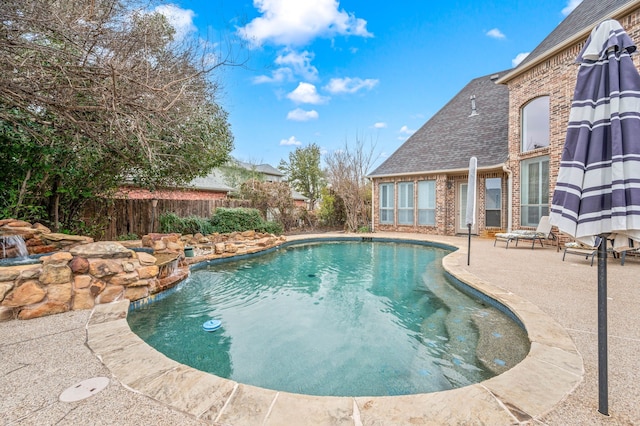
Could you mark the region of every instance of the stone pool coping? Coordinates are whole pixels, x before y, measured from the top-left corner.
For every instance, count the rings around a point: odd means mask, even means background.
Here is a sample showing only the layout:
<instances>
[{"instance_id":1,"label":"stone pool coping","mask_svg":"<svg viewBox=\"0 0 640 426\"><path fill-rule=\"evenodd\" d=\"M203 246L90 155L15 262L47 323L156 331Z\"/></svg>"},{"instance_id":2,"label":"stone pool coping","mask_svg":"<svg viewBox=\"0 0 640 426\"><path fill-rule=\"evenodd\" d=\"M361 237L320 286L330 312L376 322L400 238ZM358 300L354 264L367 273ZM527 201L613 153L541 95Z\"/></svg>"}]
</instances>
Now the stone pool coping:
<instances>
[{"instance_id":1,"label":"stone pool coping","mask_svg":"<svg viewBox=\"0 0 640 426\"><path fill-rule=\"evenodd\" d=\"M132 390L204 421L235 425L316 425L320 424L345 425L394 424L464 424L468 423L511 424L539 419L574 390L583 379L584 371L582 358L568 333L555 321L530 302L480 279L462 268L466 261L466 247L459 247L443 259L444 269L460 281L480 291L510 309L526 328L531 344L530 352L521 362L506 372L483 382L452 390L425 394L383 397L329 397L302 395L265 389L239 383L191 368L168 358L147 344L131 331L126 320L129 304L128 300L96 306L87 325L87 345L122 384ZM322 238L329 240L345 236L340 234L291 236L288 241ZM441 244L434 236L397 238L374 235L376 239L428 241ZM456 245L448 241L442 244Z\"/></svg>"}]
</instances>

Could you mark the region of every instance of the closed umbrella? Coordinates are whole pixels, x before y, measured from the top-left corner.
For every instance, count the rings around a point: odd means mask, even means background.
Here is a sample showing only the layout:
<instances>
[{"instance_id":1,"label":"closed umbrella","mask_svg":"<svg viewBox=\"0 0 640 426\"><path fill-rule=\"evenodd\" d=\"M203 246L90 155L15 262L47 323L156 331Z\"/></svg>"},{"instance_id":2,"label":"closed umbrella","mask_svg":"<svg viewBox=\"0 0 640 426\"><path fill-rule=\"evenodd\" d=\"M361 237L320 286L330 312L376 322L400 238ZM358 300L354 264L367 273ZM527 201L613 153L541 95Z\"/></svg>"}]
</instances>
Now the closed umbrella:
<instances>
[{"instance_id":1,"label":"closed umbrella","mask_svg":"<svg viewBox=\"0 0 640 426\"><path fill-rule=\"evenodd\" d=\"M640 241L640 77L630 57L637 47L616 20L607 20L595 27L577 59L580 64L558 176L551 207L550 222L564 232L587 244L594 245L597 236L603 237L598 252L598 330L599 376L599 411L608 416L606 295L606 252L607 238L614 239L614 244L628 245L628 238Z\"/></svg>"},{"instance_id":2,"label":"closed umbrella","mask_svg":"<svg viewBox=\"0 0 640 426\"><path fill-rule=\"evenodd\" d=\"M470 263L471 235L471 229L475 223L476 203L476 191L477 157L471 157L469 164L469 172L467 188L467 193L466 214L465 221L468 228L468 266Z\"/></svg>"}]
</instances>

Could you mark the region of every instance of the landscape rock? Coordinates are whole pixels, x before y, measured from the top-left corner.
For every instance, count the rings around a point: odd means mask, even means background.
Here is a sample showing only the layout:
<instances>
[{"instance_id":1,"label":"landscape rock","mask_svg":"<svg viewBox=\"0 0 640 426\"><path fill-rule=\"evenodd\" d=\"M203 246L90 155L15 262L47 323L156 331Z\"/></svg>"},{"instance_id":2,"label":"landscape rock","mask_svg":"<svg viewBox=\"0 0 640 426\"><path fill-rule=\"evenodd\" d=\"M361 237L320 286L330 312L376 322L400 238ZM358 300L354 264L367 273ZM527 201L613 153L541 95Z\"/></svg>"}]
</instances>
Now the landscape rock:
<instances>
[{"instance_id":1,"label":"landscape rock","mask_svg":"<svg viewBox=\"0 0 640 426\"><path fill-rule=\"evenodd\" d=\"M8 293L2 302L2 306L12 307L16 307L33 304L42 301L48 293L35 281L27 281L14 289Z\"/></svg>"},{"instance_id":2,"label":"landscape rock","mask_svg":"<svg viewBox=\"0 0 640 426\"><path fill-rule=\"evenodd\" d=\"M72 270L65 264L52 263L54 264L45 264L42 269L42 272L38 280L43 284L47 285L58 284L70 283L72 276Z\"/></svg>"},{"instance_id":3,"label":"landscape rock","mask_svg":"<svg viewBox=\"0 0 640 426\"><path fill-rule=\"evenodd\" d=\"M73 288L77 290L84 289L88 289L90 286L92 282L92 277L89 275L75 275L74 278Z\"/></svg>"},{"instance_id":4,"label":"landscape rock","mask_svg":"<svg viewBox=\"0 0 640 426\"><path fill-rule=\"evenodd\" d=\"M97 298L97 302L101 304L106 303L110 303L121 299L123 295L124 291L124 287L117 285L107 285Z\"/></svg>"},{"instance_id":5,"label":"landscape rock","mask_svg":"<svg viewBox=\"0 0 640 426\"><path fill-rule=\"evenodd\" d=\"M51 285L47 290L47 297L48 301L56 303L67 304L71 303L72 293L72 287L71 283L65 283L67 284Z\"/></svg>"},{"instance_id":6,"label":"landscape rock","mask_svg":"<svg viewBox=\"0 0 640 426\"><path fill-rule=\"evenodd\" d=\"M77 246L70 249L70 253L74 256L78 256L86 258L117 259L115 258L129 258L133 257L133 252L116 242L97 242L93 243L90 243Z\"/></svg>"},{"instance_id":7,"label":"landscape rock","mask_svg":"<svg viewBox=\"0 0 640 426\"><path fill-rule=\"evenodd\" d=\"M123 272L122 264L116 260L112 259L106 259L99 258L95 259L89 259L89 273L95 277L100 278L108 276L117 274Z\"/></svg>"},{"instance_id":8,"label":"landscape rock","mask_svg":"<svg viewBox=\"0 0 640 426\"><path fill-rule=\"evenodd\" d=\"M56 314L66 312L70 310L70 308L67 304L54 302L44 302L35 306L31 306L21 309L18 315L18 319L24 320L29 319L36 318L48 315Z\"/></svg>"},{"instance_id":9,"label":"landscape rock","mask_svg":"<svg viewBox=\"0 0 640 426\"><path fill-rule=\"evenodd\" d=\"M69 266L74 273L79 274L86 274L89 270L89 263L87 259L83 257L78 256L74 256L69 265Z\"/></svg>"},{"instance_id":10,"label":"landscape rock","mask_svg":"<svg viewBox=\"0 0 640 426\"><path fill-rule=\"evenodd\" d=\"M73 310L77 310L92 309L95 305L94 297L91 292L89 288L81 288L83 289L76 290L74 294L72 308Z\"/></svg>"},{"instance_id":11,"label":"landscape rock","mask_svg":"<svg viewBox=\"0 0 640 426\"><path fill-rule=\"evenodd\" d=\"M142 252L136 252L137 259L138 259L141 264L146 266L149 265L155 265L157 258L152 255L148 253Z\"/></svg>"}]
</instances>

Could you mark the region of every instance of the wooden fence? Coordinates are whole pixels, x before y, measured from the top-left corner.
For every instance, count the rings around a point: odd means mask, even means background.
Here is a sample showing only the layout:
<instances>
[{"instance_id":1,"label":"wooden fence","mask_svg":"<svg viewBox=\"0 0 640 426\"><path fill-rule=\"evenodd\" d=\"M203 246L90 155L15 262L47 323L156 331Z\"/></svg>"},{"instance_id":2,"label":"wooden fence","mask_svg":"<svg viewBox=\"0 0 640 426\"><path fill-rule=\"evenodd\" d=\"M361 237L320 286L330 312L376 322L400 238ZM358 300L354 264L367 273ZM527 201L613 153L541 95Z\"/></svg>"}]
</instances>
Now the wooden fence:
<instances>
[{"instance_id":1,"label":"wooden fence","mask_svg":"<svg viewBox=\"0 0 640 426\"><path fill-rule=\"evenodd\" d=\"M113 199L111 200L101 200L90 203L85 209L83 216L85 224L89 227L96 228L95 238L106 241L114 241L123 236L135 234L140 237L152 232L160 232L159 216L165 213L174 213L180 217L195 216L209 218L215 210L220 207L234 208L239 207L249 207L249 202L245 200L218 199L214 200L181 200L159 199L154 209L152 199Z\"/></svg>"}]
</instances>

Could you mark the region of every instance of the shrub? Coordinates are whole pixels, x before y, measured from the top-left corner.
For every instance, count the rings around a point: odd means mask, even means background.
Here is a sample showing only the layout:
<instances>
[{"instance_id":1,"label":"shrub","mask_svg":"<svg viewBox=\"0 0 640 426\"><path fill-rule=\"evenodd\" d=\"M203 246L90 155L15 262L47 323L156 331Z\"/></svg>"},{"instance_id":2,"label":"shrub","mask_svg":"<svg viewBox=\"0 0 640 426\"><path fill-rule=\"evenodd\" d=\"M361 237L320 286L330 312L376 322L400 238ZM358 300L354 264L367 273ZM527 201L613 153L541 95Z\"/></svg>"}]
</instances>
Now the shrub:
<instances>
[{"instance_id":1,"label":"shrub","mask_svg":"<svg viewBox=\"0 0 640 426\"><path fill-rule=\"evenodd\" d=\"M242 208L218 208L215 211L210 221L215 232L223 233L240 232L248 230L255 230L262 224L263 220L258 209Z\"/></svg>"},{"instance_id":2,"label":"shrub","mask_svg":"<svg viewBox=\"0 0 640 426\"><path fill-rule=\"evenodd\" d=\"M224 233L239 232L250 230L254 230L258 232L264 232L278 234L283 233L281 224L274 222L264 221L258 210L251 208L217 208L211 219L212 228L214 232Z\"/></svg>"},{"instance_id":3,"label":"shrub","mask_svg":"<svg viewBox=\"0 0 640 426\"><path fill-rule=\"evenodd\" d=\"M271 234L278 235L282 234L284 231L282 224L272 221L264 221L259 229L256 229L257 232L267 233Z\"/></svg>"},{"instance_id":4,"label":"shrub","mask_svg":"<svg viewBox=\"0 0 640 426\"><path fill-rule=\"evenodd\" d=\"M117 237L118 241L123 241L138 240L139 238L139 236L135 233L130 233L126 234L120 235Z\"/></svg>"},{"instance_id":5,"label":"shrub","mask_svg":"<svg viewBox=\"0 0 640 426\"><path fill-rule=\"evenodd\" d=\"M183 218L181 218L174 213L164 213L159 216L161 232L166 233L171 233L190 234L201 233L205 235L213 233L213 227L208 219L196 216L190 216Z\"/></svg>"},{"instance_id":6,"label":"shrub","mask_svg":"<svg viewBox=\"0 0 640 426\"><path fill-rule=\"evenodd\" d=\"M181 233L182 227L182 219L174 213L170 212L171 213L163 213L159 216L160 228L161 233Z\"/></svg>"}]
</instances>

